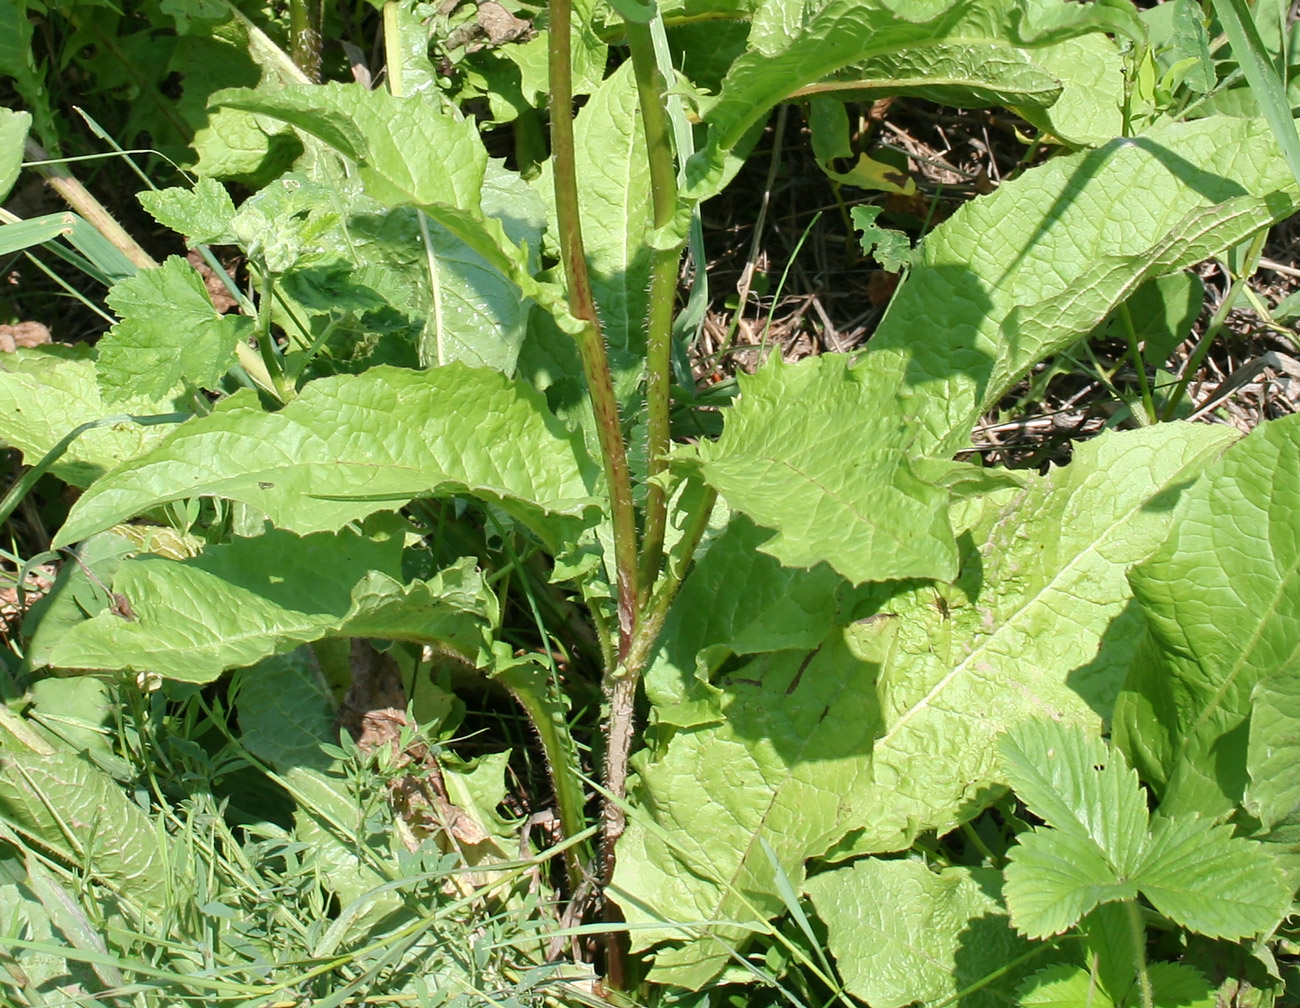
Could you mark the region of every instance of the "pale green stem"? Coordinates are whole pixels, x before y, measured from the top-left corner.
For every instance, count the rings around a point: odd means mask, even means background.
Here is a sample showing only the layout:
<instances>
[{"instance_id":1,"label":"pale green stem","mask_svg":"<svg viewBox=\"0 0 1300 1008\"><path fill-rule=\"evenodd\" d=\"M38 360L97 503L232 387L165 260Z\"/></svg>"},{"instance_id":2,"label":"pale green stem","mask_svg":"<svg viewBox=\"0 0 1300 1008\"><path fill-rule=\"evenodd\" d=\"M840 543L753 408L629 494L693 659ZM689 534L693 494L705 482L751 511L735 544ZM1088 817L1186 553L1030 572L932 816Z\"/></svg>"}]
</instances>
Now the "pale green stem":
<instances>
[{"instance_id":1,"label":"pale green stem","mask_svg":"<svg viewBox=\"0 0 1300 1008\"><path fill-rule=\"evenodd\" d=\"M385 0L382 11L382 19L387 83L390 93L396 97L404 97L404 89L402 69L402 54L398 16L398 0Z\"/></svg>"},{"instance_id":2,"label":"pale green stem","mask_svg":"<svg viewBox=\"0 0 1300 1008\"><path fill-rule=\"evenodd\" d=\"M1146 956L1146 934L1141 912L1135 898L1124 903L1129 922L1132 945L1133 959L1138 979L1142 1008L1153 1008L1153 997Z\"/></svg>"},{"instance_id":3,"label":"pale green stem","mask_svg":"<svg viewBox=\"0 0 1300 1008\"><path fill-rule=\"evenodd\" d=\"M652 478L667 470L670 441L670 404L672 327L682 242L668 249L654 249L651 262L647 332L646 384L648 440L648 488L640 566L641 603L647 596L660 570L668 504L664 488ZM646 23L626 22L625 28L632 61L646 143L651 185L654 228L659 229L670 225L677 205L677 181L671 132L664 105L666 84L657 66L650 26Z\"/></svg>"},{"instance_id":4,"label":"pale green stem","mask_svg":"<svg viewBox=\"0 0 1300 1008\"><path fill-rule=\"evenodd\" d=\"M69 205L140 269L155 269L158 264L118 223L101 203L62 165L50 162L46 153L35 141L28 139L24 151L29 162L47 162L35 168Z\"/></svg>"}]
</instances>

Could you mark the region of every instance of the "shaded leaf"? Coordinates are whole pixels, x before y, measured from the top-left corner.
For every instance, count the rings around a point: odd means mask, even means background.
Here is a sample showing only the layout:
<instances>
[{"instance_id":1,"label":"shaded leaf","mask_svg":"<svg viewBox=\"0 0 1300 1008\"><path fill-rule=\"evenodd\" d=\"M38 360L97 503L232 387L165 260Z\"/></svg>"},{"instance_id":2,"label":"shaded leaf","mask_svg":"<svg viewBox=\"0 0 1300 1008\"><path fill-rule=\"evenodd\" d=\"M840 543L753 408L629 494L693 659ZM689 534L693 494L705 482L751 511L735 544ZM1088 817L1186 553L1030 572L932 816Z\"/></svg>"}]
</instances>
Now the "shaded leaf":
<instances>
[{"instance_id":1,"label":"shaded leaf","mask_svg":"<svg viewBox=\"0 0 1300 1008\"><path fill-rule=\"evenodd\" d=\"M820 919L826 924L830 948L848 992L878 1008L898 1008L918 1002L925 1004L943 1001L988 976L1028 950L1028 943L1016 935L997 896L1000 880L997 871L956 867L934 872L917 860L882 860L869 858L813 877L804 884ZM1019 972L1014 970L961 1001L964 1006L1004 1005Z\"/></svg>"},{"instance_id":2,"label":"shaded leaf","mask_svg":"<svg viewBox=\"0 0 1300 1008\"><path fill-rule=\"evenodd\" d=\"M268 656L326 636L368 637L442 644L474 658L481 643L482 628L495 620L495 601L468 558L428 579L404 584L393 575L400 576L400 537L375 539L349 532L320 533L304 538L277 529L253 539L237 539L182 562L146 555L121 564L112 587L129 599L135 618L129 621L110 609L73 627L51 647L47 660L55 667L149 671L178 680L206 683L228 668L250 665Z\"/></svg>"},{"instance_id":3,"label":"shaded leaf","mask_svg":"<svg viewBox=\"0 0 1300 1008\"><path fill-rule=\"evenodd\" d=\"M1215 118L1158 127L1143 137L1115 139L1094 151L1059 157L966 204L927 236L905 283L899 288L871 343L865 363L890 374L907 413L921 424L915 452L942 455L965 444L974 421L1035 363L1091 331L1146 280L1190 266L1241 241L1295 209L1294 182L1262 123ZM1113 205L1127 208L1124 214L1098 212Z\"/></svg>"},{"instance_id":4,"label":"shaded leaf","mask_svg":"<svg viewBox=\"0 0 1300 1008\"><path fill-rule=\"evenodd\" d=\"M1247 768L1250 779L1245 791L1244 806L1267 827L1272 827L1292 815L1300 806L1300 776L1293 771L1300 763L1300 676L1291 668L1260 680L1253 693L1247 757Z\"/></svg>"}]
</instances>

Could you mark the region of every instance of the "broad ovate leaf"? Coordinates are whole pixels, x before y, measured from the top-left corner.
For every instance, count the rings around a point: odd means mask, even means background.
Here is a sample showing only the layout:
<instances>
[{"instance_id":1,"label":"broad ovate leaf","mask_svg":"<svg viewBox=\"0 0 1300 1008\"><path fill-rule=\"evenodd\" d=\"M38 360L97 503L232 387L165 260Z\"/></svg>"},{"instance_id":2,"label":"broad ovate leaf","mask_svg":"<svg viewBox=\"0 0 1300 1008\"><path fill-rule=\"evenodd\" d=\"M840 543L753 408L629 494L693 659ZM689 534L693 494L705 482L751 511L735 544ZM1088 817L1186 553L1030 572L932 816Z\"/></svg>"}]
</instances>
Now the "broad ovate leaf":
<instances>
[{"instance_id":1,"label":"broad ovate leaf","mask_svg":"<svg viewBox=\"0 0 1300 1008\"><path fill-rule=\"evenodd\" d=\"M1276 674L1294 675L1300 643L1300 541L1294 531L1300 523L1300 417L1266 422L1230 450L1182 500L1167 539L1151 559L1135 569L1130 577L1147 626L1147 635L1135 660L1115 712L1115 738L1161 797L1161 812L1197 811L1214 817L1226 813L1242 800L1247 784L1252 693L1260 682Z\"/></svg>"},{"instance_id":2,"label":"broad ovate leaf","mask_svg":"<svg viewBox=\"0 0 1300 1008\"><path fill-rule=\"evenodd\" d=\"M108 294L108 304L121 318L98 343L97 377L105 400L115 405L144 395L158 399L183 395L191 389L215 389L234 361L236 344L252 334L253 320L244 316L218 314L200 277L185 259L174 255L156 269L142 270L116 284Z\"/></svg>"},{"instance_id":3,"label":"broad ovate leaf","mask_svg":"<svg viewBox=\"0 0 1300 1008\"><path fill-rule=\"evenodd\" d=\"M65 863L93 865L95 877L137 907L158 911L168 906L172 889L185 884L183 875L161 844L166 841L138 806L129 800L118 783L86 759L61 750L43 755L11 747L0 751L0 815L39 850L52 853Z\"/></svg>"},{"instance_id":4,"label":"broad ovate leaf","mask_svg":"<svg viewBox=\"0 0 1300 1008\"><path fill-rule=\"evenodd\" d=\"M109 405L104 399L96 378L95 351L84 343L73 347L53 345L23 349L0 355L0 441L21 451L26 465L35 465L66 435L82 424L123 414L154 415L170 413L175 408L170 400L158 401L142 395ZM84 487L123 462L138 457L168 434L167 425L142 426L123 417L121 422L89 429L76 438L50 469L57 477L74 486Z\"/></svg>"},{"instance_id":5,"label":"broad ovate leaf","mask_svg":"<svg viewBox=\"0 0 1300 1008\"><path fill-rule=\"evenodd\" d=\"M1053 159L963 206L925 238L907 281L899 288L871 343L866 362L892 373L906 413L921 425L915 450L942 455L963 445L975 420L1034 364L1090 332L1146 280L1185 268L1234 245L1296 209L1295 184L1265 124L1224 117L1162 126L1143 136L1117 138L1094 150Z\"/></svg>"},{"instance_id":6,"label":"broad ovate leaf","mask_svg":"<svg viewBox=\"0 0 1300 1008\"><path fill-rule=\"evenodd\" d=\"M742 383L742 398L728 413L720 441L699 446L703 477L735 508L757 523L779 533L760 547L788 567L811 567L824 561L854 583L916 577L949 580L956 572L957 551L947 519L947 491L918 475L911 462L909 448L914 436L888 400L880 400L869 369L855 369L846 355L824 355L789 366L777 358Z\"/></svg>"},{"instance_id":7,"label":"broad ovate leaf","mask_svg":"<svg viewBox=\"0 0 1300 1008\"><path fill-rule=\"evenodd\" d=\"M1166 533L1171 516L1168 504L1237 434L1202 426L1172 424L1103 437L1078 446L1073 461L1015 493L999 492L962 535L958 578L954 585L888 585L855 599L843 614L813 613L808 617L833 626L822 643L734 663L708 686L714 717L675 718L684 723L642 757L632 797L638 807L621 842L614 883L638 949L681 939L676 921L747 921L756 911L776 915L782 907L759 837L770 844L785 875L799 884L805 859L906 849L923 830L945 831L976 815L996 795L1003 779L994 744L1000 730L1041 714L1095 729L1108 713L1142 627L1125 613L1132 597L1124 574ZM699 986L726 963L716 944L699 941L655 952L657 978ZM702 651L757 632L724 612L695 639ZM800 604L836 605L837 592L828 586L806 594ZM723 943L743 941L747 928L726 926L712 931ZM680 692L662 687L670 704L680 703ZM789 644L805 642L786 627Z\"/></svg>"},{"instance_id":8,"label":"broad ovate leaf","mask_svg":"<svg viewBox=\"0 0 1300 1008\"><path fill-rule=\"evenodd\" d=\"M495 600L468 558L429 579L403 584L400 578L400 540L390 536L374 538L349 532L319 533L304 538L275 529L253 539L237 539L182 562L148 555L122 563L113 581L114 591L128 598L134 619L108 609L68 630L50 649L46 661L58 668L147 670L177 680L206 682L232 667L249 665L268 656L326 636L369 637L439 645L464 655L472 662L482 642L482 630L495 619Z\"/></svg>"},{"instance_id":9,"label":"broad ovate leaf","mask_svg":"<svg viewBox=\"0 0 1300 1008\"><path fill-rule=\"evenodd\" d=\"M394 509L417 497L466 493L497 503L553 543L581 525L598 474L579 441L550 414L540 394L493 371L456 364L421 372L386 367L314 381L279 412L265 412L251 392L241 392L220 403L209 416L186 421L165 442L96 483L75 505L56 543L67 544L168 501L208 495L240 501L265 514L276 526L304 534L335 529L380 509Z\"/></svg>"},{"instance_id":10,"label":"broad ovate leaf","mask_svg":"<svg viewBox=\"0 0 1300 1008\"><path fill-rule=\"evenodd\" d=\"M869 858L812 877L804 885L820 920L826 925L830 948L848 992L877 1008L902 1008L906 1005L940 1003L991 975L1028 950L1028 943L1013 931L997 895L1001 879L996 871L955 867L935 871L915 859L887 860ZM961 1001L975 1008L1005 1004L1021 972L1013 970Z\"/></svg>"}]
</instances>

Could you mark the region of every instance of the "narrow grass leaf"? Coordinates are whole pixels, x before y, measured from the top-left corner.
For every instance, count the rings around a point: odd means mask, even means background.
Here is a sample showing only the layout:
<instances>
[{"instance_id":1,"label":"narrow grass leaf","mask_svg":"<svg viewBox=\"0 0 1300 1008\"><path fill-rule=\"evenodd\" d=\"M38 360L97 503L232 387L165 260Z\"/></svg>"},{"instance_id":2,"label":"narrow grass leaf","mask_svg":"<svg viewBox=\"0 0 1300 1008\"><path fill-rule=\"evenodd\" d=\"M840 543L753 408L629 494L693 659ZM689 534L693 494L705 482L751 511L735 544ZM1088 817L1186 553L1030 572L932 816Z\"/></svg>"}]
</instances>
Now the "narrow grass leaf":
<instances>
[{"instance_id":1,"label":"narrow grass leaf","mask_svg":"<svg viewBox=\"0 0 1300 1008\"><path fill-rule=\"evenodd\" d=\"M1300 141L1292 115L1284 81L1280 79L1272 57L1262 41L1251 9L1244 0L1212 0L1212 7L1229 40L1232 54L1243 72L1261 111L1278 142L1294 178L1300 184Z\"/></svg>"}]
</instances>

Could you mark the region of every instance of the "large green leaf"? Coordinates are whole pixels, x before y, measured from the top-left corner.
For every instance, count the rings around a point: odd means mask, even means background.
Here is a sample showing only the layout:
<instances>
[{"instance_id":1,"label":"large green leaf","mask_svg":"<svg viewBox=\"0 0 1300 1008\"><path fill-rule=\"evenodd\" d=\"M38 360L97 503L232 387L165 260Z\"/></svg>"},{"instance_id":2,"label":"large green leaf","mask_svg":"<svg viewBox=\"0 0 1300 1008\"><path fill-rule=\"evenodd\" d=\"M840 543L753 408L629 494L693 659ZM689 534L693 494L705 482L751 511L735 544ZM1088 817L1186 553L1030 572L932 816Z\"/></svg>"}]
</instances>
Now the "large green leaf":
<instances>
[{"instance_id":1,"label":"large green leaf","mask_svg":"<svg viewBox=\"0 0 1300 1008\"><path fill-rule=\"evenodd\" d=\"M61 750L42 755L9 747L0 752L0 816L42 852L52 853L67 864L89 866L93 876L135 906L157 911L169 906L169 893L187 885L183 867L172 861L163 838L139 806L127 798L120 785L86 759Z\"/></svg>"},{"instance_id":2,"label":"large green leaf","mask_svg":"<svg viewBox=\"0 0 1300 1008\"><path fill-rule=\"evenodd\" d=\"M962 0L956 3L897 3L887 0L831 0L820 7L798 0L766 4L755 16L754 37L758 45L735 61L727 74L718 99L705 118L710 128L706 146L689 164L691 198L704 198L712 194L726 176L725 157L770 109L801 88L817 83L846 67L885 58L894 53L940 46L966 47L991 60L987 77L976 70L977 78L996 87L1005 59L1019 63L1023 56L1012 51L1026 40L1019 38L1026 5L1014 0ZM1050 36L1041 36L1034 44L1048 44L1098 29L1082 11L1063 15ZM1023 92L1026 104L1050 104L1059 91L1046 83L1051 79L1040 71L1038 86Z\"/></svg>"},{"instance_id":3,"label":"large green leaf","mask_svg":"<svg viewBox=\"0 0 1300 1008\"><path fill-rule=\"evenodd\" d=\"M648 293L650 249L646 238L653 223L648 162L631 62L627 62L601 85L577 116L574 125L575 158L581 190L583 239L591 273L591 282L605 336L611 347L644 354Z\"/></svg>"},{"instance_id":4,"label":"large green leaf","mask_svg":"<svg viewBox=\"0 0 1300 1008\"><path fill-rule=\"evenodd\" d=\"M914 436L889 404L876 399L871 370L853 368L847 355L826 355L789 366L776 357L755 375L742 379L742 397L728 413L720 441L698 446L704 479L721 493L731 507L779 533L760 547L789 567L810 567L824 561L854 583L916 577L950 580L956 572L957 551L947 519L947 490L927 481L912 465L909 449Z\"/></svg>"},{"instance_id":5,"label":"large green leaf","mask_svg":"<svg viewBox=\"0 0 1300 1008\"><path fill-rule=\"evenodd\" d=\"M276 526L303 533L335 529L378 510L397 508L414 497L468 493L500 504L550 541L560 541L580 526L596 480L596 469L576 438L550 414L539 394L492 371L453 364L421 373L386 367L314 381L278 413L264 412L251 392L241 392L220 403L210 415L183 423L168 440L95 484L75 505L55 544L68 544L167 501L211 495L241 501L265 514Z\"/></svg>"},{"instance_id":6,"label":"large green leaf","mask_svg":"<svg viewBox=\"0 0 1300 1008\"><path fill-rule=\"evenodd\" d=\"M1248 746L1252 692L1264 678L1281 673L1293 675L1300 655L1300 542L1294 532L1300 521L1300 417L1265 422L1231 450L1181 502L1169 535L1160 550L1132 573L1131 580L1149 630L1127 680L1115 714L1115 738L1162 799L1162 812L1198 811L1216 816L1230 811L1242 798L1248 781Z\"/></svg>"},{"instance_id":7,"label":"large green leaf","mask_svg":"<svg viewBox=\"0 0 1300 1008\"><path fill-rule=\"evenodd\" d=\"M835 624L848 622L854 588L825 563L808 570L787 568L759 549L773 534L738 514L695 562L667 619L656 659L645 677L645 691L655 705L657 719L684 726L681 705L702 683L697 676L708 678L729 655L747 655L770 651L816 648Z\"/></svg>"},{"instance_id":8,"label":"large green leaf","mask_svg":"<svg viewBox=\"0 0 1300 1008\"><path fill-rule=\"evenodd\" d=\"M1184 927L1212 937L1242 938L1272 930L1290 904L1290 889L1264 843L1233 836L1232 826L1216 825L1195 814L1148 819L1147 796L1134 771L1102 740L1043 718L1015 726L998 741L1006 779L1030 809L1050 824L1023 834L1009 855L1004 892L1016 928L1030 937L1045 938L1070 928L1101 902L1130 901L1143 893L1161 913Z\"/></svg>"},{"instance_id":9,"label":"large green leaf","mask_svg":"<svg viewBox=\"0 0 1300 1008\"><path fill-rule=\"evenodd\" d=\"M281 119L321 140L357 163L368 194L389 206L416 205L484 261L553 313L562 326L579 327L565 309L562 290L533 279L529 252L507 236L509 230L499 218L486 216L480 199L488 160L475 123L450 107L438 92L431 90L399 99L384 89L369 90L359 85L330 84L321 86L291 86L272 93L248 89L229 89L212 95L214 103Z\"/></svg>"},{"instance_id":10,"label":"large green leaf","mask_svg":"<svg viewBox=\"0 0 1300 1008\"><path fill-rule=\"evenodd\" d=\"M400 582L401 545L399 536L366 537L349 532L317 534L304 538L276 529L256 538L235 540L182 562L148 555L121 564L112 587L129 600L134 620L108 609L68 630L50 649L46 659L53 667L147 671L185 681L209 682L227 668L243 666L325 636L370 637L442 644L473 659L482 641L482 629L495 621L495 600L468 558L427 580Z\"/></svg>"},{"instance_id":11,"label":"large green leaf","mask_svg":"<svg viewBox=\"0 0 1300 1008\"><path fill-rule=\"evenodd\" d=\"M1053 160L968 203L926 237L910 276L895 296L866 354L869 365L893 374L907 414L922 426L916 450L944 454L963 445L976 418L1035 363L1089 333L1145 280L1187 267L1239 242L1295 209L1294 183L1265 125L1245 120L1216 118L1160 127L1141 137L1116 139L1098 149Z\"/></svg>"},{"instance_id":12,"label":"large green leaf","mask_svg":"<svg viewBox=\"0 0 1300 1008\"><path fill-rule=\"evenodd\" d=\"M142 270L112 287L107 302L121 319L98 343L97 376L104 398L114 405L146 395L156 399L182 395L194 388L215 389L234 361L235 345L252 334L253 320L243 316L218 314L199 276L184 258L172 255L158 269Z\"/></svg>"},{"instance_id":13,"label":"large green leaf","mask_svg":"<svg viewBox=\"0 0 1300 1008\"><path fill-rule=\"evenodd\" d=\"M771 868L758 839L770 843L784 872L798 884L805 858L906 849L926 829L946 830L978 813L995 794L1000 775L992 743L1000 729L1046 711L1066 722L1096 725L1107 716L1141 629L1130 614L1126 569L1147 556L1172 519L1168 504L1236 434L1187 424L1109 435L1077 447L1074 460L1008 500L1000 493L961 537L960 574L954 586L894 585L877 589L875 601L838 617L818 614L828 624L864 618L805 650L789 650L739 664L712 685L714 717L696 716L642 758L633 797L639 808L622 840L615 881L627 920L640 925L749 918L782 910ZM716 945L699 941L656 953L657 976L698 986L724 965ZM663 925L632 932L637 948L681 938L681 931ZM715 640L700 639L701 647L725 643L743 623L720 619ZM718 930L724 941L740 941L744 929Z\"/></svg>"},{"instance_id":14,"label":"large green leaf","mask_svg":"<svg viewBox=\"0 0 1300 1008\"><path fill-rule=\"evenodd\" d=\"M822 922L826 925L829 945L847 990L876 1008L893 1008L944 1001L1003 968L1028 949L1028 943L1016 935L997 896L1001 877L995 870L954 867L935 872L917 860L882 860L870 858L810 878L804 885ZM1005 1005L1021 972L1013 970L960 1001L974 1008Z\"/></svg>"},{"instance_id":15,"label":"large green leaf","mask_svg":"<svg viewBox=\"0 0 1300 1008\"><path fill-rule=\"evenodd\" d=\"M0 356L0 441L22 451L26 465L34 465L66 435L83 423L104 419L117 414L151 415L172 412L173 403L137 396L110 406L104 401L96 378L95 351L81 343L74 348L56 345L17 350ZM119 464L142 455L168 433L165 426L143 426L125 421L88 430L75 440L50 471L73 486L84 487Z\"/></svg>"}]
</instances>

